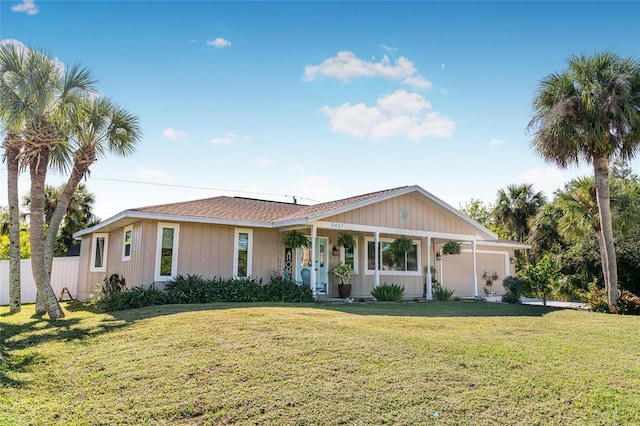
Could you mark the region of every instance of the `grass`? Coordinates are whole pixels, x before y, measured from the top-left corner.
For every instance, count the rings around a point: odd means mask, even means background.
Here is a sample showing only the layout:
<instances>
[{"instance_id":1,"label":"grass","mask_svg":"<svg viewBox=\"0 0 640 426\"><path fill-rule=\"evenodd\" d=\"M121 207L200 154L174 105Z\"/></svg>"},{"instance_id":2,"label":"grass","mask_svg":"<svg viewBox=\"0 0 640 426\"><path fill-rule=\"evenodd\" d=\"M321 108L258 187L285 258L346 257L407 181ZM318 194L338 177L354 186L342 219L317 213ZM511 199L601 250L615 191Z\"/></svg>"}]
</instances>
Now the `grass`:
<instances>
[{"instance_id":1,"label":"grass","mask_svg":"<svg viewBox=\"0 0 640 426\"><path fill-rule=\"evenodd\" d=\"M438 303L392 303L337 305L222 304L159 306L104 315L78 303L65 303L67 318L55 324L31 315L33 306L25 306L22 314L10 315L7 307L0 307L0 425L193 425L216 424L330 425L413 424L534 425L640 424L640 318L537 307L482 303L444 302Z\"/></svg>"}]
</instances>

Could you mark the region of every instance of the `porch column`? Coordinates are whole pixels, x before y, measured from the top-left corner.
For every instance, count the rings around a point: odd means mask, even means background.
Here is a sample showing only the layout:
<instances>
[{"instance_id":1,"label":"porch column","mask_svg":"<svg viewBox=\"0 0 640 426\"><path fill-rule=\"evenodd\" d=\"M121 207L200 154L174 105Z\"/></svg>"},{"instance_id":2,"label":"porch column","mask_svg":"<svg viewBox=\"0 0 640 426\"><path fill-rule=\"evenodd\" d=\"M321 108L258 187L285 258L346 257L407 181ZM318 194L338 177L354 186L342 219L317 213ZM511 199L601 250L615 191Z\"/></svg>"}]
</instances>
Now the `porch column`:
<instances>
[{"instance_id":1,"label":"porch column","mask_svg":"<svg viewBox=\"0 0 640 426\"><path fill-rule=\"evenodd\" d=\"M478 292L477 271L476 246L476 242L474 239L471 243L472 245L472 249L473 281L474 297L478 298Z\"/></svg>"},{"instance_id":2,"label":"porch column","mask_svg":"<svg viewBox=\"0 0 640 426\"><path fill-rule=\"evenodd\" d=\"M310 287L311 285L312 294L316 297L316 289L317 275L318 265L316 252L317 246L316 248L317 226L312 224L311 231L311 259L313 267L311 268Z\"/></svg>"},{"instance_id":3,"label":"porch column","mask_svg":"<svg viewBox=\"0 0 640 426\"><path fill-rule=\"evenodd\" d=\"M427 259L426 274L426 300L433 300L432 289L431 263L431 237L427 235L426 240Z\"/></svg>"},{"instance_id":4,"label":"porch column","mask_svg":"<svg viewBox=\"0 0 640 426\"><path fill-rule=\"evenodd\" d=\"M379 285L379 233L377 230L374 234L374 288L378 287Z\"/></svg>"}]
</instances>

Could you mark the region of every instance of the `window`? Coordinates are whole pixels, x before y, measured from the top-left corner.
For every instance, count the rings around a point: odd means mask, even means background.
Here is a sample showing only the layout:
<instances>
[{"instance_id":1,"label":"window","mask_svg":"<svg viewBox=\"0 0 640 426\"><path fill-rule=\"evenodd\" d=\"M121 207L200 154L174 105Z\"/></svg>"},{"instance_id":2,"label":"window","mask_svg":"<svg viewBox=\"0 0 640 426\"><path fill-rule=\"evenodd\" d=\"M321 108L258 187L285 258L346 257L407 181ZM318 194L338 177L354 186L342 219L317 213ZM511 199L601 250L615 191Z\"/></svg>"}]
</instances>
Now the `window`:
<instances>
[{"instance_id":1,"label":"window","mask_svg":"<svg viewBox=\"0 0 640 426\"><path fill-rule=\"evenodd\" d=\"M179 224L158 223L157 247L156 258L155 281L166 281L177 275L178 248L179 234Z\"/></svg>"},{"instance_id":2,"label":"window","mask_svg":"<svg viewBox=\"0 0 640 426\"><path fill-rule=\"evenodd\" d=\"M129 261L131 258L131 254L132 232L132 226L128 226L124 228L123 245L123 256L122 260L125 261Z\"/></svg>"},{"instance_id":3,"label":"window","mask_svg":"<svg viewBox=\"0 0 640 426\"><path fill-rule=\"evenodd\" d=\"M251 266L252 262L252 230L246 229L235 229L234 248L233 271L234 277L243 278L251 277L252 270Z\"/></svg>"},{"instance_id":4,"label":"window","mask_svg":"<svg viewBox=\"0 0 640 426\"><path fill-rule=\"evenodd\" d=\"M102 272L106 271L107 254L108 244L108 234L104 233L93 234L92 249L92 255L90 271L94 272Z\"/></svg>"},{"instance_id":5,"label":"window","mask_svg":"<svg viewBox=\"0 0 640 426\"><path fill-rule=\"evenodd\" d=\"M351 266L355 274L359 273L358 272L358 266L356 254L357 252L355 245L347 248L344 247L340 247L340 261L347 265Z\"/></svg>"},{"instance_id":6,"label":"window","mask_svg":"<svg viewBox=\"0 0 640 426\"><path fill-rule=\"evenodd\" d=\"M380 252L378 253L379 269L380 274L387 275L420 275L420 244L414 240L414 251L411 253L407 253L402 256L396 256L390 249L393 239L380 239L379 244ZM373 274L375 270L374 243L373 239L366 239L366 252L367 262L366 273Z\"/></svg>"}]
</instances>

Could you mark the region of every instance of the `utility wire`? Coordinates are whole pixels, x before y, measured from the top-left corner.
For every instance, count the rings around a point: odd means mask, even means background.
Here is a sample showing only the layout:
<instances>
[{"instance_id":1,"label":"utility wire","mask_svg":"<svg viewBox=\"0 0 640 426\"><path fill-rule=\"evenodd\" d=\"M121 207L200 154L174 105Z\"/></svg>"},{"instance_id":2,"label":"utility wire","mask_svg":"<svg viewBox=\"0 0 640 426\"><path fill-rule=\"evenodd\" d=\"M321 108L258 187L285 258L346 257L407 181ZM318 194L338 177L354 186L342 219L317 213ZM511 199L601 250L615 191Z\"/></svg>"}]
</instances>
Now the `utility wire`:
<instances>
[{"instance_id":1,"label":"utility wire","mask_svg":"<svg viewBox=\"0 0 640 426\"><path fill-rule=\"evenodd\" d=\"M312 202L319 202L316 200L295 195L280 194L274 193L250 191L235 190L229 189L215 188L185 185L171 184L151 182L136 181L123 179L105 178L91 176L91 179L106 181L108 181L146 185L190 189L228 192L232 193L247 194L264 195L268 196L289 197L300 200L306 200ZM48 175L67 176L49 171ZM0 168L2 170L6 171L6 168Z\"/></svg>"}]
</instances>

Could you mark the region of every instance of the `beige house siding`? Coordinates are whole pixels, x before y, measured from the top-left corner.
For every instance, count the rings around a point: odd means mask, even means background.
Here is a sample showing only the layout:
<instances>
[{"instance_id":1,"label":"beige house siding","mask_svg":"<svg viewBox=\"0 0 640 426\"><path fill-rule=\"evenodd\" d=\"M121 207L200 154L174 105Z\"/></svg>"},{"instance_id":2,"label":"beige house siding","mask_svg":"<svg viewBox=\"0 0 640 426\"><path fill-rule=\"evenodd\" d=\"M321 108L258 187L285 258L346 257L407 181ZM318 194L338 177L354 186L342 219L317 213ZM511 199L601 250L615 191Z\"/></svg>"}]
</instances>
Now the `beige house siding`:
<instances>
[{"instance_id":1,"label":"beige house siding","mask_svg":"<svg viewBox=\"0 0 640 426\"><path fill-rule=\"evenodd\" d=\"M475 231L470 224L466 223L463 219L453 216L451 212L424 197L418 197L409 194L396 197L387 200L333 216L323 220L328 222L345 223L402 229L449 233L456 234L475 234ZM403 212L407 214L407 219L403 219Z\"/></svg>"}]
</instances>

